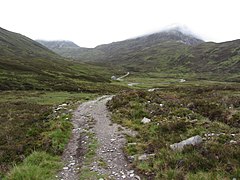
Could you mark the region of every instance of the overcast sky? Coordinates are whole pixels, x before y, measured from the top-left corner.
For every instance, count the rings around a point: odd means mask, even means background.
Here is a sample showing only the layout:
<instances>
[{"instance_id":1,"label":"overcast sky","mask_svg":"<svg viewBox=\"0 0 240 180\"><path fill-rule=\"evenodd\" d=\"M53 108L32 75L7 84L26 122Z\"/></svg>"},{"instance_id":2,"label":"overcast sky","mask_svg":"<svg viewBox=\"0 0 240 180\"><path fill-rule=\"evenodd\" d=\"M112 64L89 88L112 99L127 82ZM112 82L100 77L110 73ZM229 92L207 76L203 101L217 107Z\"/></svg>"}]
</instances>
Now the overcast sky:
<instances>
[{"instance_id":1,"label":"overcast sky","mask_svg":"<svg viewBox=\"0 0 240 180\"><path fill-rule=\"evenodd\" d=\"M100 44L108 43L158 31L173 24L179 24L187 26L192 31L207 41L212 41L219 42L236 39L240 39L240 0L0 0L0 27L25 35L33 39L56 40L71 40L83 47L93 47Z\"/></svg>"}]
</instances>

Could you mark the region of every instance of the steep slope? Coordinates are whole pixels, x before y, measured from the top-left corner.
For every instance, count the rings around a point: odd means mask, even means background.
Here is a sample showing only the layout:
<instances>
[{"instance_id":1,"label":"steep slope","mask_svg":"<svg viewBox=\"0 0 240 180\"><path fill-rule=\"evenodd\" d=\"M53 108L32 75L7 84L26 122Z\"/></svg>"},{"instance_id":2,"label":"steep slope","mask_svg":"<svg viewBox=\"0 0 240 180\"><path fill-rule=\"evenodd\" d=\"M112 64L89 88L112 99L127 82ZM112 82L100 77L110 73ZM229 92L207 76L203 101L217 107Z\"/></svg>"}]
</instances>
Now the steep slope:
<instances>
[{"instance_id":1,"label":"steep slope","mask_svg":"<svg viewBox=\"0 0 240 180\"><path fill-rule=\"evenodd\" d=\"M87 86L83 82L87 83L92 82L109 82L104 76L109 76L104 69L99 67L91 66L81 63L77 63L70 61L65 60L60 56L51 51L42 45L22 35L15 33L11 32L1 28L0 31L0 90L17 89L42 89L69 90L86 90Z\"/></svg>"},{"instance_id":2,"label":"steep slope","mask_svg":"<svg viewBox=\"0 0 240 180\"><path fill-rule=\"evenodd\" d=\"M1 69L9 70L7 69L11 67L13 68L12 70L26 71L35 70L39 70L39 66L37 64L42 61L43 61L48 64L48 66L44 65L45 67L43 68L49 68L51 69L53 65L55 69L56 67L58 70L58 68L62 69L62 67L58 65L58 62L65 62L62 58L48 49L44 46L26 37L19 34L8 31L4 29L0 28L0 54L1 62L0 60L1 65Z\"/></svg>"}]
</instances>

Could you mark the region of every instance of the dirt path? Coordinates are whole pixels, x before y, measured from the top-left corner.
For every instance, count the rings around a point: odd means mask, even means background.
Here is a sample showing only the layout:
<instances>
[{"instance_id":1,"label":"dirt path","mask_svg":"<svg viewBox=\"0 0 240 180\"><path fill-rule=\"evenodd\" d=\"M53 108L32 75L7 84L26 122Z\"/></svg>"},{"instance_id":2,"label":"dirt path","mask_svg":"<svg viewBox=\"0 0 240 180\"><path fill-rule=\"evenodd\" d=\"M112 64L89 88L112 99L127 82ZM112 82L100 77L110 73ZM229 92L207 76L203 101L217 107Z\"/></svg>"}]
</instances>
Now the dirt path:
<instances>
[{"instance_id":1,"label":"dirt path","mask_svg":"<svg viewBox=\"0 0 240 180\"><path fill-rule=\"evenodd\" d=\"M126 141L123 134L135 135L134 132L125 129L119 125L115 124L112 124L106 106L106 102L111 99L111 96L104 96L96 100L91 101L81 104L75 112L72 120L74 127L73 131L73 135L63 155L63 159L65 163L63 170L59 173L58 178L62 180L75 180L79 179L79 172L81 171L82 163L86 157L85 156L88 150L87 147L88 137L85 132L93 133L98 142L98 144L95 157L93 158L93 162L83 168L88 168L92 172L94 172L98 175L103 175L107 179L125 179L130 180L134 179L136 180L141 178L136 175L133 170L131 170L129 165L122 151L122 148ZM99 164L99 159L103 165L105 166ZM99 180L96 176L94 179ZM123 129L120 132L119 129Z\"/></svg>"},{"instance_id":2,"label":"dirt path","mask_svg":"<svg viewBox=\"0 0 240 180\"><path fill-rule=\"evenodd\" d=\"M120 81L121 81L131 73L129 72L126 73L126 74L118 78L116 79Z\"/></svg>"}]
</instances>

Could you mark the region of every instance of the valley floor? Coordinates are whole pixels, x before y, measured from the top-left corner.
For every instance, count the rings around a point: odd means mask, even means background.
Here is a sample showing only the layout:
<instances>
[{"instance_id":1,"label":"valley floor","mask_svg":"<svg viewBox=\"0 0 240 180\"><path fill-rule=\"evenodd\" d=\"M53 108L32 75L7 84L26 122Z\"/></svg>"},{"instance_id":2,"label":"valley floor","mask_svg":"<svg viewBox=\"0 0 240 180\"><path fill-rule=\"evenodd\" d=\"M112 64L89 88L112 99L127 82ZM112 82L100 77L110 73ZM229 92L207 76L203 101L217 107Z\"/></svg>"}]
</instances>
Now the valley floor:
<instances>
[{"instance_id":1,"label":"valley floor","mask_svg":"<svg viewBox=\"0 0 240 180\"><path fill-rule=\"evenodd\" d=\"M188 179L193 180L204 179L227 179L240 178L240 152L239 148L240 138L240 84L220 83L211 83L197 84L188 82L164 85L149 82L149 84L122 91L114 96L103 96L93 101L100 94L94 94L62 92L32 91L6 91L0 93L0 126L0 163L0 178L5 175L5 179L28 179L45 180L58 179L73 180L81 179L86 180L129 179L177 179ZM175 151L170 148L172 144L182 141L197 135L202 138L202 142L195 146L190 145L185 147L180 151ZM130 76L121 81L115 83L127 84ZM147 123L142 122L143 118L151 120ZM18 165L13 167L13 163Z\"/></svg>"}]
</instances>

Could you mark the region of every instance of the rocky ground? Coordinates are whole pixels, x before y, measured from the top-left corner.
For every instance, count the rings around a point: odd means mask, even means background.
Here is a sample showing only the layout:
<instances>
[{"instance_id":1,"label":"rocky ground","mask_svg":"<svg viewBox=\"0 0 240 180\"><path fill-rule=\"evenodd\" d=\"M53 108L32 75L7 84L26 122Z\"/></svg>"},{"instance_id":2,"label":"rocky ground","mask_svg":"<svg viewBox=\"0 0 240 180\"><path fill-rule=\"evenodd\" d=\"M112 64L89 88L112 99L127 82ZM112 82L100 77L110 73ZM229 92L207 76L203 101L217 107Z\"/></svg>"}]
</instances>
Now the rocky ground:
<instances>
[{"instance_id":1,"label":"rocky ground","mask_svg":"<svg viewBox=\"0 0 240 180\"><path fill-rule=\"evenodd\" d=\"M131 168L124 155L122 148L126 142L125 138L125 134L133 135L134 137L135 133L124 128L119 125L111 123L109 116L106 106L106 102L111 99L111 96L104 96L96 100L91 101L81 104L75 112L72 120L74 127L72 133L72 137L63 155L63 160L65 164L62 170L57 177L61 180L72 180L79 179L79 174L81 174L81 170L88 168L90 172L96 173L96 177L94 179L100 180L107 179L125 179L130 180L134 179L136 180L140 178ZM95 139L97 140L97 144L92 162L88 164L83 164L87 157L84 155L89 151L93 149L88 149L89 139L89 134L93 134ZM100 176L105 178L99 178Z\"/></svg>"}]
</instances>

